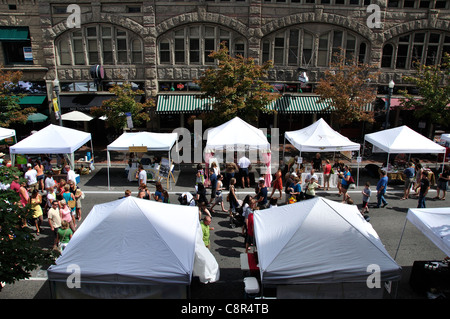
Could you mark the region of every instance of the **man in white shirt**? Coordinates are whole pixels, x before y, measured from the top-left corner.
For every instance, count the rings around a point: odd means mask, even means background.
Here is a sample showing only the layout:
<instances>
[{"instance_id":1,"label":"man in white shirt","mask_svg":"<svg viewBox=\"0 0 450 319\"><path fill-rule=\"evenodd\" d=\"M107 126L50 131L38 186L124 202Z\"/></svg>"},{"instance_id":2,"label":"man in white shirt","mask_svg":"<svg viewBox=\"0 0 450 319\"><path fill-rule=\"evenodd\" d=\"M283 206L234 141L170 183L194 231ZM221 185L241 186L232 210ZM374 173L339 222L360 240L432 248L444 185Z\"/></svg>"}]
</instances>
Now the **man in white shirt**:
<instances>
[{"instance_id":1,"label":"man in white shirt","mask_svg":"<svg viewBox=\"0 0 450 319\"><path fill-rule=\"evenodd\" d=\"M53 188L56 184L56 183L53 178L53 173L50 171L47 172L47 177L45 179L44 186L45 184L45 189L48 190L49 188Z\"/></svg>"},{"instance_id":2,"label":"man in white shirt","mask_svg":"<svg viewBox=\"0 0 450 319\"><path fill-rule=\"evenodd\" d=\"M65 169L67 173L67 181L72 180L75 184L75 185L77 184L76 179L75 172L72 170L71 169L69 165L67 165L66 164Z\"/></svg>"},{"instance_id":3,"label":"man in white shirt","mask_svg":"<svg viewBox=\"0 0 450 319\"><path fill-rule=\"evenodd\" d=\"M144 169L142 164L140 164L138 170L139 168L138 179L138 184L139 186L143 184L147 185L147 173Z\"/></svg>"},{"instance_id":4,"label":"man in white shirt","mask_svg":"<svg viewBox=\"0 0 450 319\"><path fill-rule=\"evenodd\" d=\"M29 162L27 165L28 169L26 173L24 174L24 178L26 179L28 187L29 187L31 192L35 189L38 189L37 176L37 172L32 166Z\"/></svg>"},{"instance_id":5,"label":"man in white shirt","mask_svg":"<svg viewBox=\"0 0 450 319\"><path fill-rule=\"evenodd\" d=\"M242 188L246 188L245 187L244 179L246 179L248 187L250 187L249 168L249 167L251 164L250 160L247 157L243 156L239 159L238 163L239 171L242 178Z\"/></svg>"}]
</instances>

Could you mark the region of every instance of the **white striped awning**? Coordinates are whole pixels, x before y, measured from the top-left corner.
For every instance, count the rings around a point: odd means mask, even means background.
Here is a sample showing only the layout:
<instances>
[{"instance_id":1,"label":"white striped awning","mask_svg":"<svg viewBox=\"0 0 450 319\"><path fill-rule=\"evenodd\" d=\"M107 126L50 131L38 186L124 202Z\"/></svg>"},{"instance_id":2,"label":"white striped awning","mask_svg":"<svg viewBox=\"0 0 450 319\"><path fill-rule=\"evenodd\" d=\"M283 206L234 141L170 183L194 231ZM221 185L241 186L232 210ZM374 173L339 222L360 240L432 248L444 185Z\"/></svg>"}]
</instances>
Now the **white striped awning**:
<instances>
[{"instance_id":1,"label":"white striped awning","mask_svg":"<svg viewBox=\"0 0 450 319\"><path fill-rule=\"evenodd\" d=\"M274 101L268 105L268 109L275 111L279 113L328 113L332 110L328 102L323 101L318 104L319 96L301 96L285 95L280 98Z\"/></svg>"}]
</instances>

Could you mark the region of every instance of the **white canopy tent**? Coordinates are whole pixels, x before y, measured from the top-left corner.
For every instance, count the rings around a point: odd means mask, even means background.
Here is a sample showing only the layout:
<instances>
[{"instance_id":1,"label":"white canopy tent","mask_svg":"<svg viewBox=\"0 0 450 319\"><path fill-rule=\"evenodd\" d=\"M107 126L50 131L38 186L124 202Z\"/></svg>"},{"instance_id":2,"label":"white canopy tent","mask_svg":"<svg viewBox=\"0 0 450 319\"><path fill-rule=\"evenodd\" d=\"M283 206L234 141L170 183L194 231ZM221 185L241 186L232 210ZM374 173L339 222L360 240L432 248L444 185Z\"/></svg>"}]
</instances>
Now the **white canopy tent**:
<instances>
[{"instance_id":1,"label":"white canopy tent","mask_svg":"<svg viewBox=\"0 0 450 319\"><path fill-rule=\"evenodd\" d=\"M387 163L389 163L389 156L391 153L420 154L430 154L445 153L446 151L445 147L439 145L433 141L427 138L408 127L406 125L365 135L364 140L364 147L365 145L365 141L367 141L377 148L372 151L377 152L384 152L388 153ZM381 151L377 150L378 147Z\"/></svg>"},{"instance_id":2,"label":"white canopy tent","mask_svg":"<svg viewBox=\"0 0 450 319\"><path fill-rule=\"evenodd\" d=\"M62 120L65 120L78 122L82 121L83 122L88 122L95 118L84 113L77 111L71 111L73 112L66 113L61 115Z\"/></svg>"},{"instance_id":3,"label":"white canopy tent","mask_svg":"<svg viewBox=\"0 0 450 319\"><path fill-rule=\"evenodd\" d=\"M300 157L302 152L302 151L309 152L323 152L358 151L358 156L359 158L361 145L350 140L346 137L337 132L330 127L322 117L319 120L307 127L296 131L291 131L285 132L285 137L284 144L286 143L286 139L296 148L300 151ZM359 161L358 164L358 172L357 183L359 186ZM284 158L284 148L283 146L283 160Z\"/></svg>"},{"instance_id":4,"label":"white canopy tent","mask_svg":"<svg viewBox=\"0 0 450 319\"><path fill-rule=\"evenodd\" d=\"M74 167L74 152L89 141L91 142L92 159L93 157L94 159L91 135L90 133L51 124L46 127L31 135L10 147L10 152L12 156L12 162L14 166L14 158L13 154L67 154L70 158L70 163L73 170Z\"/></svg>"},{"instance_id":5,"label":"white canopy tent","mask_svg":"<svg viewBox=\"0 0 450 319\"><path fill-rule=\"evenodd\" d=\"M450 134L448 133L444 134L442 134L440 138L442 138L440 139L450 143Z\"/></svg>"},{"instance_id":6,"label":"white canopy tent","mask_svg":"<svg viewBox=\"0 0 450 319\"><path fill-rule=\"evenodd\" d=\"M277 285L277 289L293 285L297 285L290 288L300 290L311 284L326 296L327 285L333 286L342 285L337 297L345 298L345 284L360 284L364 290L368 288L366 283L369 273L369 265L379 265L380 281L396 281L400 279L401 267L389 256L378 235L372 227L362 216L356 206L339 203L320 197L315 198L291 204L258 211L254 213L254 223L256 243L258 250L258 260L262 284Z\"/></svg>"},{"instance_id":7,"label":"white canopy tent","mask_svg":"<svg viewBox=\"0 0 450 319\"><path fill-rule=\"evenodd\" d=\"M439 208L425 208L409 209L406 218L405 223L397 249L395 257L396 258L405 229L408 220L415 226L428 238L441 250L448 256L450 256L450 207L441 207Z\"/></svg>"},{"instance_id":8,"label":"white canopy tent","mask_svg":"<svg viewBox=\"0 0 450 319\"><path fill-rule=\"evenodd\" d=\"M270 144L267 139L267 138L261 130L249 124L238 117L236 117L221 125L211 129L208 131L207 138L206 149L217 150L231 150L235 151L248 149L253 150L270 150Z\"/></svg>"},{"instance_id":9,"label":"white canopy tent","mask_svg":"<svg viewBox=\"0 0 450 319\"><path fill-rule=\"evenodd\" d=\"M107 146L108 176L108 190L110 187L110 178L109 174L110 160L110 151L129 152L130 147L141 147L139 146L147 147L147 152L154 151L164 151L168 152L169 163L171 163L170 157L170 153L172 148L178 141L178 133L164 133L142 132L130 132L132 133L125 132L120 136L113 142Z\"/></svg>"},{"instance_id":10,"label":"white canopy tent","mask_svg":"<svg viewBox=\"0 0 450 319\"><path fill-rule=\"evenodd\" d=\"M2 140L11 137L15 137L16 135L16 133L14 129L9 129L1 127L0 128L0 140Z\"/></svg>"},{"instance_id":11,"label":"white canopy tent","mask_svg":"<svg viewBox=\"0 0 450 319\"><path fill-rule=\"evenodd\" d=\"M270 145L263 131L249 124L238 117L232 119L221 125L207 131L207 140L205 148L205 152L209 152L221 150L230 151L235 151L258 150L262 152L263 160L266 166L265 181L266 186L270 186L272 178L271 171L271 156Z\"/></svg>"},{"instance_id":12,"label":"white canopy tent","mask_svg":"<svg viewBox=\"0 0 450 319\"><path fill-rule=\"evenodd\" d=\"M107 203L95 205L83 223L73 236L61 255L48 270L48 276L51 283L53 296L59 298L83 298L87 297L106 298L179 298L186 295L186 287L190 285L193 276L198 276L202 283L214 282L219 279L219 267L214 257L202 242L202 233L198 218L198 208L186 206L168 204L131 197L127 197ZM67 281L73 273L70 265L77 265L80 272L80 289L67 289Z\"/></svg>"}]
</instances>

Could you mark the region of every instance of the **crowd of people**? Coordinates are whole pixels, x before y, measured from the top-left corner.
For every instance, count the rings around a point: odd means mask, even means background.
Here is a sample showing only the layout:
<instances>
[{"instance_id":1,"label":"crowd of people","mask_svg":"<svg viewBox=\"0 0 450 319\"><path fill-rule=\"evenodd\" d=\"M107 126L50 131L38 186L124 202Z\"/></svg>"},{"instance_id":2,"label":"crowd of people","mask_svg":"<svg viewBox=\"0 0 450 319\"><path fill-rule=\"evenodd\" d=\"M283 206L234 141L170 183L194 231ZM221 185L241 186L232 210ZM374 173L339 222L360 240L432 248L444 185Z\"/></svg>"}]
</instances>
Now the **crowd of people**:
<instances>
[{"instance_id":1,"label":"crowd of people","mask_svg":"<svg viewBox=\"0 0 450 319\"><path fill-rule=\"evenodd\" d=\"M18 204L23 207L30 204L31 212L31 218L22 220L24 226L34 227L36 235L40 235L44 215L47 215L50 228L54 236L53 249L61 251L72 237L77 228L77 222L81 221L82 217L82 201L84 194L77 184L75 171L68 165L63 165L62 172L66 178L59 177L55 180L51 165L47 166L49 162L43 163L38 159L34 161L30 159L24 167L24 171L20 174L16 175L10 185L10 189L18 193L20 200Z\"/></svg>"}]
</instances>

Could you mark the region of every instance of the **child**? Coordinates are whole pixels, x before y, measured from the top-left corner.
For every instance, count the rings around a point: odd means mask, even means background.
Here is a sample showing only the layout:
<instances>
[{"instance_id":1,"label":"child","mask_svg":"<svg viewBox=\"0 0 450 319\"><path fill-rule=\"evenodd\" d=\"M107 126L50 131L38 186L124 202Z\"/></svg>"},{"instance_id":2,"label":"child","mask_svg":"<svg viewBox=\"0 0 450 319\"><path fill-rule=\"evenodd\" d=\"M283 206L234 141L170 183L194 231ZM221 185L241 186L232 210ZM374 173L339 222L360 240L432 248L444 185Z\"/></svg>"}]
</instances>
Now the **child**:
<instances>
[{"instance_id":1,"label":"child","mask_svg":"<svg viewBox=\"0 0 450 319\"><path fill-rule=\"evenodd\" d=\"M370 184L369 182L366 182L365 187L362 192L363 197L363 201L361 213L364 217L364 213L369 213L368 203L370 198L371 193Z\"/></svg>"},{"instance_id":2,"label":"child","mask_svg":"<svg viewBox=\"0 0 450 319\"><path fill-rule=\"evenodd\" d=\"M205 180L205 174L201 164L198 164L197 167L196 181L196 185L200 184L204 184Z\"/></svg>"},{"instance_id":3,"label":"child","mask_svg":"<svg viewBox=\"0 0 450 319\"><path fill-rule=\"evenodd\" d=\"M321 188L321 187L317 182L316 184L316 179L313 177L311 177L310 181L307 185L306 194L306 198L309 199L315 197L315 189Z\"/></svg>"}]
</instances>

